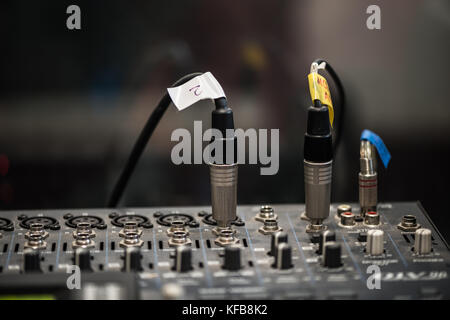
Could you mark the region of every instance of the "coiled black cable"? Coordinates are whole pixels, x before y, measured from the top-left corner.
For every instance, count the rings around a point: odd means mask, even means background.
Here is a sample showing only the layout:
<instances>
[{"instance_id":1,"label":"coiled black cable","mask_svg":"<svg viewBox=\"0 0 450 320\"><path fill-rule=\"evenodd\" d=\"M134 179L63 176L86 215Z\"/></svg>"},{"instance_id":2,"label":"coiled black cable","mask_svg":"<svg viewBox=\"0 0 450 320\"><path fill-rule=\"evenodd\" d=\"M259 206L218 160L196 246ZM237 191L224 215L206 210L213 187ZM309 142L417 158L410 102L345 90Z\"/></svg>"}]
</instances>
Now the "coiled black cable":
<instances>
[{"instance_id":1,"label":"coiled black cable","mask_svg":"<svg viewBox=\"0 0 450 320\"><path fill-rule=\"evenodd\" d=\"M319 65L325 61L325 69L332 79L335 85L338 92L339 109L337 113L335 136L333 146L333 157L334 157L339 146L340 145L343 127L343 121L345 112L346 104L346 98L344 88L340 79L337 74L333 68L326 60L322 59L317 59L313 61Z\"/></svg>"},{"instance_id":2,"label":"coiled black cable","mask_svg":"<svg viewBox=\"0 0 450 320\"><path fill-rule=\"evenodd\" d=\"M149 118L138 138L133 148L125 166L122 171L118 180L115 185L110 197L107 203L107 207L116 207L120 200L127 185L133 171L147 144L159 122L172 101L168 93L166 92ZM192 73L185 76L173 83L172 88L181 85L202 74L200 71L196 73Z\"/></svg>"}]
</instances>

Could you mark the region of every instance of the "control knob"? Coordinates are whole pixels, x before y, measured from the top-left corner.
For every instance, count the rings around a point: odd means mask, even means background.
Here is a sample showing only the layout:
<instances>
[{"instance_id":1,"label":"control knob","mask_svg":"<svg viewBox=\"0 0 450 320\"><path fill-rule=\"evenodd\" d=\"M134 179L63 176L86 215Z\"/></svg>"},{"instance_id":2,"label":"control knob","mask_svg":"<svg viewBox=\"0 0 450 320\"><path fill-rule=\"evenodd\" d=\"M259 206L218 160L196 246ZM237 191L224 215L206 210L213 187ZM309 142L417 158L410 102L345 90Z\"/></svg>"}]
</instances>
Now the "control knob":
<instances>
[{"instance_id":1,"label":"control knob","mask_svg":"<svg viewBox=\"0 0 450 320\"><path fill-rule=\"evenodd\" d=\"M384 231L376 229L372 230L367 231L367 235L366 252L370 255L375 256L382 255L384 251Z\"/></svg>"},{"instance_id":2,"label":"control knob","mask_svg":"<svg viewBox=\"0 0 450 320\"><path fill-rule=\"evenodd\" d=\"M238 271L241 267L241 250L239 247L235 246L230 246L225 248L224 261L224 263L223 268L227 270L234 271Z\"/></svg>"},{"instance_id":3,"label":"control knob","mask_svg":"<svg viewBox=\"0 0 450 320\"><path fill-rule=\"evenodd\" d=\"M327 242L332 241L336 241L336 236L334 232L328 230L323 232L319 240L319 247L317 251L318 254L322 254L323 252L324 243Z\"/></svg>"},{"instance_id":4,"label":"control knob","mask_svg":"<svg viewBox=\"0 0 450 320\"><path fill-rule=\"evenodd\" d=\"M40 267L40 260L41 262L40 254L38 250L30 249L26 249L24 253L24 272L29 273L38 272L42 272L41 268Z\"/></svg>"},{"instance_id":5,"label":"control knob","mask_svg":"<svg viewBox=\"0 0 450 320\"><path fill-rule=\"evenodd\" d=\"M186 272L192 270L192 250L190 247L184 246L179 246L176 248L175 259L175 264L173 268L173 270L177 271L178 272Z\"/></svg>"},{"instance_id":6,"label":"control knob","mask_svg":"<svg viewBox=\"0 0 450 320\"><path fill-rule=\"evenodd\" d=\"M415 236L414 251L416 254L423 255L428 254L431 252L432 248L432 234L430 230L425 228L421 228L415 231Z\"/></svg>"},{"instance_id":7,"label":"control knob","mask_svg":"<svg viewBox=\"0 0 450 320\"><path fill-rule=\"evenodd\" d=\"M142 271L141 260L142 259L140 249L137 247L129 247L125 249L124 264L124 268L123 270L127 272L137 272Z\"/></svg>"},{"instance_id":8,"label":"control knob","mask_svg":"<svg viewBox=\"0 0 450 320\"><path fill-rule=\"evenodd\" d=\"M269 255L274 256L275 254L276 246L281 243L287 243L288 241L288 237L287 233L283 232L276 232L278 233L274 233L271 238L271 249L269 253Z\"/></svg>"},{"instance_id":9,"label":"control knob","mask_svg":"<svg viewBox=\"0 0 450 320\"><path fill-rule=\"evenodd\" d=\"M290 245L286 243L281 243L276 246L275 253L274 258L275 256L275 261L273 265L274 268L282 270L288 269L292 267L292 249Z\"/></svg>"},{"instance_id":10,"label":"control knob","mask_svg":"<svg viewBox=\"0 0 450 320\"><path fill-rule=\"evenodd\" d=\"M79 266L80 270L82 271L86 271L90 272L93 271L91 265L91 256L89 250L86 248L77 248L74 252L74 261L75 265Z\"/></svg>"},{"instance_id":11,"label":"control knob","mask_svg":"<svg viewBox=\"0 0 450 320\"><path fill-rule=\"evenodd\" d=\"M329 241L325 243L323 251L323 265L328 268L337 268L342 266L341 257L341 245L333 241Z\"/></svg>"}]
</instances>

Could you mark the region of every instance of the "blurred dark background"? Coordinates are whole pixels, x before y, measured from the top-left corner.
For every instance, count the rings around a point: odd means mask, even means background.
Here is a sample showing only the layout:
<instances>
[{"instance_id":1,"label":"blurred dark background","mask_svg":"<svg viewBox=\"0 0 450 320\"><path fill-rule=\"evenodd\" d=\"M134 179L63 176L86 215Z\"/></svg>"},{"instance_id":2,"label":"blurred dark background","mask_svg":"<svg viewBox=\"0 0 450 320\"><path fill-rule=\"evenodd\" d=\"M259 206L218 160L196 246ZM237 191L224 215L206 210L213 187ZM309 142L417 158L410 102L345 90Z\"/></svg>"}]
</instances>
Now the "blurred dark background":
<instances>
[{"instance_id":1,"label":"blurred dark background","mask_svg":"<svg viewBox=\"0 0 450 320\"><path fill-rule=\"evenodd\" d=\"M359 161L359 135L364 128L371 129L382 137L393 155L388 170L380 169L379 201L407 201L420 200L448 240L450 235L450 219L447 205L450 149L449 58L450 3L446 0L422 1L410 0L396 1L364 0L342 1L293 0L213 1L22 1L2 1L0 16L1 43L0 78L0 209L21 209L102 207L144 123L167 87L183 74L195 71L211 71L223 86L233 108L237 128L280 128L280 169L276 176L259 176L259 166L244 166L240 169L239 200L241 204L304 202L302 158L303 139L309 95L306 78L311 62L318 57L327 59L339 73L347 92L348 104L343 126L343 142L336 158L333 195L334 201L358 201L357 176ZM171 107L161 122L134 174L122 202L125 206L196 205L209 203L209 174L205 165L175 166L170 159L172 129L184 127L192 131L194 119L209 123L211 107L206 102L181 113ZM81 6L81 30L71 31L66 28L66 9L71 3ZM368 30L366 8L373 3L381 7L381 30Z\"/></svg>"}]
</instances>

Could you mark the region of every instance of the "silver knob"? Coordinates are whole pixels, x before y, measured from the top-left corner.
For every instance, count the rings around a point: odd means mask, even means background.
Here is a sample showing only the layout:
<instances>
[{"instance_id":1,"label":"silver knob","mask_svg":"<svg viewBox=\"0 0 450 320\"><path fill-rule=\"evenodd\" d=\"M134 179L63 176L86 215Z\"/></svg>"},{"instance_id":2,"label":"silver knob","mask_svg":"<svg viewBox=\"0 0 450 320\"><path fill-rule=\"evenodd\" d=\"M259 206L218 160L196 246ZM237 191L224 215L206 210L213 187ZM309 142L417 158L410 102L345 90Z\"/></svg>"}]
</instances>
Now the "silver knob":
<instances>
[{"instance_id":1,"label":"silver knob","mask_svg":"<svg viewBox=\"0 0 450 320\"><path fill-rule=\"evenodd\" d=\"M421 228L421 229L416 230L415 235L414 252L417 254L421 255L428 254L431 252L432 246L432 238L431 236L432 234L430 230L425 228Z\"/></svg>"},{"instance_id":2,"label":"silver knob","mask_svg":"<svg viewBox=\"0 0 450 320\"><path fill-rule=\"evenodd\" d=\"M381 255L383 254L384 250L384 231L380 230L370 230L367 232L367 236L366 251L367 253L374 256Z\"/></svg>"},{"instance_id":3,"label":"silver knob","mask_svg":"<svg viewBox=\"0 0 450 320\"><path fill-rule=\"evenodd\" d=\"M164 285L163 285L161 289L161 294L164 300L165 299L171 300L176 299L180 299L184 296L185 292L184 288L180 285L176 283L168 283Z\"/></svg>"}]
</instances>

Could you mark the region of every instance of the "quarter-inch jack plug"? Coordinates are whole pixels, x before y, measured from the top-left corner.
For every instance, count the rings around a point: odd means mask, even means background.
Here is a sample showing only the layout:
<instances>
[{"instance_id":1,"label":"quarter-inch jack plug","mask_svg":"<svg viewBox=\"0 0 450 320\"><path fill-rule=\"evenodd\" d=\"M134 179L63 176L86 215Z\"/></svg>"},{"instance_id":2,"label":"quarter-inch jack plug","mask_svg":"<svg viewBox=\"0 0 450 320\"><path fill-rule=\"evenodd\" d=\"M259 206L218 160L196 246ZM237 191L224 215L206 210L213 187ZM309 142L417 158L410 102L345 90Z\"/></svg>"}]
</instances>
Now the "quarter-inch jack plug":
<instances>
[{"instance_id":1,"label":"quarter-inch jack plug","mask_svg":"<svg viewBox=\"0 0 450 320\"><path fill-rule=\"evenodd\" d=\"M360 161L359 184L359 192L360 214L359 220L364 220L365 225L378 225L380 222L380 217L377 211L377 190L378 186L377 169L377 163L376 150L385 168L387 168L391 157L391 155L386 146L380 137L369 130L364 130L361 135L360 150Z\"/></svg>"},{"instance_id":2,"label":"quarter-inch jack plug","mask_svg":"<svg viewBox=\"0 0 450 320\"><path fill-rule=\"evenodd\" d=\"M376 158L375 149L373 145L369 141L365 140L361 140L360 145L360 161L359 184L359 200L361 209L360 213L362 217L365 217L366 213L371 212L377 212L377 175L376 166L377 162Z\"/></svg>"}]
</instances>

